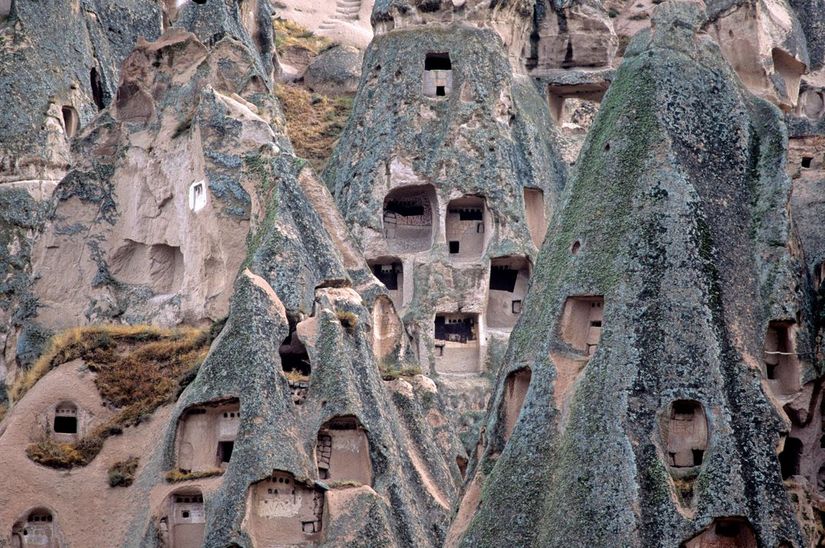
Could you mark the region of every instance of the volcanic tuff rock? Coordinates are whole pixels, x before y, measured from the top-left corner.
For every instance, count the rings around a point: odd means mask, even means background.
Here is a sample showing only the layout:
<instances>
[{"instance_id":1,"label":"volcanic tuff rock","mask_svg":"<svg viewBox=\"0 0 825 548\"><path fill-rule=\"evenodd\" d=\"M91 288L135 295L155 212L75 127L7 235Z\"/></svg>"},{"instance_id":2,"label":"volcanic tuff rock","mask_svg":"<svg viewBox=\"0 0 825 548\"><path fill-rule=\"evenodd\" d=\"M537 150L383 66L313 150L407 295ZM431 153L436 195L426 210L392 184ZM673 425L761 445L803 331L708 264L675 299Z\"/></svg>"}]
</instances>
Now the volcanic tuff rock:
<instances>
[{"instance_id":1,"label":"volcanic tuff rock","mask_svg":"<svg viewBox=\"0 0 825 548\"><path fill-rule=\"evenodd\" d=\"M825 538L825 415L820 331L825 315L825 247L822 243L825 181L825 12L820 0L709 0L684 4L654 0L336 0L127 0L123 2L0 0L0 95L10 107L0 119L0 375L0 546L310 546L819 546Z\"/></svg>"},{"instance_id":2,"label":"volcanic tuff rock","mask_svg":"<svg viewBox=\"0 0 825 548\"><path fill-rule=\"evenodd\" d=\"M487 423L488 438L459 514L466 513L462 545L496 545L506 541L520 545L565 546L573 545L674 546L698 533L716 518L742 517L766 545L803 542L776 461L776 449L786 428L772 388L761 373L762 348L772 321L795 323L799 356L812 356L811 319L799 281L801 266L785 208L790 185L784 169L785 132L778 109L746 93L722 58L718 45L699 30L703 15L695 6L664 4L657 10L652 31L639 33L630 45L583 147L578 170L567 188L534 273L529 302L511 338ZM666 432L675 404L686 401L698 405L710 437L693 463L674 463ZM598 346L583 354L572 333L577 298L593 301L604 307ZM512 435L505 427L512 376L527 367L533 375ZM803 358L796 382L819 374L814 362Z\"/></svg>"},{"instance_id":3,"label":"volcanic tuff rock","mask_svg":"<svg viewBox=\"0 0 825 548\"><path fill-rule=\"evenodd\" d=\"M522 297L531 265L544 233L544 219L551 217L567 171L554 148L554 133L546 106L528 78L514 69L496 22L515 8L506 4L486 11L479 5L465 6L467 20L489 16L479 27L469 26L463 18L437 25L424 24L395 4L378 3L373 18L394 23L376 36L365 54L362 76L351 117L324 175L363 253L376 270L394 268L398 286L394 301L417 344L418 354L426 371L438 375L439 382L466 412L479 412L485 407L487 375L496 368L497 348L503 347L512 326L504 316L515 318L513 301ZM472 322L469 344L454 347L445 341L439 322ZM490 284L491 270L500 264L514 274L520 271L525 285L500 292ZM423 209L416 227L409 224L394 204L414 203ZM443 11L429 10L420 15L423 21L451 21L450 4ZM501 314L503 323L487 321L488 312L504 306ZM521 19L514 19L509 26L519 28Z\"/></svg>"},{"instance_id":4,"label":"volcanic tuff rock","mask_svg":"<svg viewBox=\"0 0 825 548\"><path fill-rule=\"evenodd\" d=\"M174 507L179 497L206 498L206 544L269 545L272 531L257 526L260 508L245 501L259 496L259 482L286 475L320 497L321 506L340 510L319 515L317 527L332 539L349 538L355 542L382 541L392 545L434 545L444 535L460 478L455 456L464 455L441 413L437 392L422 379L397 380L385 388L381 371L401 368L411 358L407 336L390 309L372 306L389 300L356 251L327 191L293 153L282 131L279 112L246 45L227 36L207 47L191 34L174 28L153 43L141 42L125 63L117 101L89 126L78 146L85 163L71 172L57 188L54 221L40 241L39 279L59 281L64 273L75 275L61 291L84 286L100 293L57 304L64 314L44 308L37 321L60 323L69 307L76 306L75 321L88 310L112 317L144 314L137 321L171 322L203 319L209 301L203 287L217 280L200 274L199 267L226 268L227 277L241 266L227 323L194 380L172 409L163 406L151 423L127 429L123 440L109 439L91 466L73 470L72 479L55 481L58 472L33 464L18 447L29 434L27 414L62 383L75 387L74 397L93 426L112 414L93 411L102 405L87 372L73 364L61 365L46 375L30 394L11 409L0 443L3 466L28 471L5 488L2 527L21 534L13 523L26 518L29 501L50 482L58 496L42 503L57 517L72 515L79 495L98 500L89 510L104 511L118 523L115 527L86 529L83 521L64 520L53 527L55 541L95 545L165 545L176 542ZM233 404L244 419L236 434L231 466L223 477L188 481L182 489L164 482L164 471L183 466L189 450L182 446L191 409ZM350 482L320 482L314 447L322 425L343 416L367 433L369 453L364 455L371 478L360 487ZM140 464L131 492L111 491L97 498L99 467L125 456L127 451L140 453ZM290 379L284 340L298 340L308 365L301 380ZM169 237L181 237L180 262L158 260L151 252L176 247ZM220 239L214 249L232 252L232 265L208 255L210 238ZM51 276L49 269L80 258L80 269ZM191 182L204 182L205 204L191 194ZM123 309L99 307L106 290ZM376 331L381 330L383 352L373 352ZM218 286L214 294L226 303L230 294ZM212 305L215 318L227 311L220 303ZM39 285L43 307L50 288ZM359 525L363 515L372 515L369 528ZM173 230L169 223L177 218L185 230ZM152 172L152 179L131 177ZM165 291L161 301L150 296Z\"/></svg>"},{"instance_id":5,"label":"volcanic tuff rock","mask_svg":"<svg viewBox=\"0 0 825 548\"><path fill-rule=\"evenodd\" d=\"M161 32L161 10L157 3L145 0L126 0L117 4L103 0L48 1L44 2L13 1L0 11L0 89L6 105L16 105L0 118L0 182L23 181L36 188L42 181L54 184L64 175L71 164L70 141L78 130L88 124L98 111L110 103L117 87L119 67L139 36L154 40Z\"/></svg>"}]
</instances>

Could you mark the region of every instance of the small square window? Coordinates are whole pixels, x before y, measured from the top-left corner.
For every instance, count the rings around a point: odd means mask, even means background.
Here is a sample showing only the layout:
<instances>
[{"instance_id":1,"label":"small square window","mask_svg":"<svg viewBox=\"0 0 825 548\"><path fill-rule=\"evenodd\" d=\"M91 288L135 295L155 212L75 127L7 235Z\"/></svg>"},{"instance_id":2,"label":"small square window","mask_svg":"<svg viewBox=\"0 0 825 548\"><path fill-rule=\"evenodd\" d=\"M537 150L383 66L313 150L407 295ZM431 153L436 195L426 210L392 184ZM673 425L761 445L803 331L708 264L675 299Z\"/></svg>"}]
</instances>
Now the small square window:
<instances>
[{"instance_id":1,"label":"small square window","mask_svg":"<svg viewBox=\"0 0 825 548\"><path fill-rule=\"evenodd\" d=\"M442 357L443 355L444 349L444 345L436 345L435 348L435 355L438 357Z\"/></svg>"},{"instance_id":2,"label":"small square window","mask_svg":"<svg viewBox=\"0 0 825 548\"><path fill-rule=\"evenodd\" d=\"M460 249L460 242L458 241L450 241L449 244L449 253L452 254L458 254Z\"/></svg>"},{"instance_id":3,"label":"small square window","mask_svg":"<svg viewBox=\"0 0 825 548\"><path fill-rule=\"evenodd\" d=\"M511 310L513 314L520 314L522 310L522 301L520 300L513 300L511 303Z\"/></svg>"},{"instance_id":4,"label":"small square window","mask_svg":"<svg viewBox=\"0 0 825 548\"><path fill-rule=\"evenodd\" d=\"M182 518L187 519L190 517L190 512L185 510L182 513Z\"/></svg>"},{"instance_id":5,"label":"small square window","mask_svg":"<svg viewBox=\"0 0 825 548\"><path fill-rule=\"evenodd\" d=\"M812 157L803 157L801 161L801 167L806 169L811 168L813 159Z\"/></svg>"},{"instance_id":6,"label":"small square window","mask_svg":"<svg viewBox=\"0 0 825 548\"><path fill-rule=\"evenodd\" d=\"M199 211L205 207L207 200L205 181L199 181L191 185L189 191L189 206L191 210L195 212Z\"/></svg>"},{"instance_id":7,"label":"small square window","mask_svg":"<svg viewBox=\"0 0 825 548\"><path fill-rule=\"evenodd\" d=\"M54 421L54 433L73 434L77 434L77 418L74 416L55 416Z\"/></svg>"},{"instance_id":8,"label":"small square window","mask_svg":"<svg viewBox=\"0 0 825 548\"><path fill-rule=\"evenodd\" d=\"M446 90L445 86L436 86L436 96L437 96L441 97L446 96Z\"/></svg>"}]
</instances>

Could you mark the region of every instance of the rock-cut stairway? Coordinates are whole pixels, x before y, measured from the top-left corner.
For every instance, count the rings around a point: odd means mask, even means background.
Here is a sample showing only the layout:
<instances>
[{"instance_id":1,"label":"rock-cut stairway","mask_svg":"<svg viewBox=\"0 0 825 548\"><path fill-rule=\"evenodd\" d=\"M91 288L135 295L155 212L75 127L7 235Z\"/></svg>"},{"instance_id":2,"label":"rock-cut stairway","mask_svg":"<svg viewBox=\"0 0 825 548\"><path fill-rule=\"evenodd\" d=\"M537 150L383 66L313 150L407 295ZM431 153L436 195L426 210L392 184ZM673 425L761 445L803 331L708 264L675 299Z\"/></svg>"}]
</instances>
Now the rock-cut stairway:
<instances>
[{"instance_id":1,"label":"rock-cut stairway","mask_svg":"<svg viewBox=\"0 0 825 548\"><path fill-rule=\"evenodd\" d=\"M321 33L332 30L342 22L348 22L357 21L361 7L361 0L337 0L335 13L322 22L318 28Z\"/></svg>"}]
</instances>

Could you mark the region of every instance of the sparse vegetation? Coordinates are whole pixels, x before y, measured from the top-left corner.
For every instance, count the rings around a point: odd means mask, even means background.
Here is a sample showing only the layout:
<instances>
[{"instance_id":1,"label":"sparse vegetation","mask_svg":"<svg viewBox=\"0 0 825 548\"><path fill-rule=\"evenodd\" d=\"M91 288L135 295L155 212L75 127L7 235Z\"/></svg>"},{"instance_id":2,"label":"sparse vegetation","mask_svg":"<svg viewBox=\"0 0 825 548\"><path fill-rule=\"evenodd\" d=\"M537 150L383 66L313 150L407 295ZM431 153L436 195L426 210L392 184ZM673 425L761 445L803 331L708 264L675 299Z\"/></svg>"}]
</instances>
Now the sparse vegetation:
<instances>
[{"instance_id":1,"label":"sparse vegetation","mask_svg":"<svg viewBox=\"0 0 825 548\"><path fill-rule=\"evenodd\" d=\"M138 457L131 457L124 461L120 461L113 464L108 471L108 479L110 487L119 487L117 486L128 487L133 483L139 460Z\"/></svg>"},{"instance_id":2,"label":"sparse vegetation","mask_svg":"<svg viewBox=\"0 0 825 548\"><path fill-rule=\"evenodd\" d=\"M27 456L33 461L48 467L64 469L85 464L85 457L74 443L59 443L46 435L36 442L28 446L26 450Z\"/></svg>"},{"instance_id":3,"label":"sparse vegetation","mask_svg":"<svg viewBox=\"0 0 825 548\"><path fill-rule=\"evenodd\" d=\"M344 127L352 109L353 100L351 96L330 97L320 94L310 92L298 86L283 84L276 87L276 93L283 108L287 124L287 133L298 155L306 159L317 173L322 171Z\"/></svg>"},{"instance_id":4,"label":"sparse vegetation","mask_svg":"<svg viewBox=\"0 0 825 548\"><path fill-rule=\"evenodd\" d=\"M309 382L310 378L309 376L303 374L298 370L291 370L284 373L289 382L294 383Z\"/></svg>"},{"instance_id":5,"label":"sparse vegetation","mask_svg":"<svg viewBox=\"0 0 825 548\"><path fill-rule=\"evenodd\" d=\"M48 349L26 374L15 383L10 391L13 401L17 401L41 378L53 368L74 359L83 358L90 370L96 373L95 384L103 400L118 412L107 422L99 426L74 443L58 443L45 431L42 438L27 448L27 455L35 462L57 468L67 468L86 465L97 456L106 438L122 433L124 427L136 425L162 405L175 399L183 386L194 378L194 373L205 357L214 334L208 329L183 328L165 329L149 326L98 325L75 328L57 335L51 340Z\"/></svg>"},{"instance_id":6,"label":"sparse vegetation","mask_svg":"<svg viewBox=\"0 0 825 548\"><path fill-rule=\"evenodd\" d=\"M329 39L317 36L309 30L294 22L276 17L273 21L273 26L275 33L275 42L276 50L279 52L291 47L296 47L309 50L314 56L333 45Z\"/></svg>"},{"instance_id":7,"label":"sparse vegetation","mask_svg":"<svg viewBox=\"0 0 825 548\"><path fill-rule=\"evenodd\" d=\"M343 489L348 488L361 487L363 484L359 482L351 480L339 480L335 481L331 481L326 484L332 489Z\"/></svg>"},{"instance_id":8,"label":"sparse vegetation","mask_svg":"<svg viewBox=\"0 0 825 548\"><path fill-rule=\"evenodd\" d=\"M421 368L416 365L407 365L397 369L393 369L381 367L380 372L383 380L390 381L403 377L410 377L421 374L422 372Z\"/></svg>"},{"instance_id":9,"label":"sparse vegetation","mask_svg":"<svg viewBox=\"0 0 825 548\"><path fill-rule=\"evenodd\" d=\"M358 317L355 313L347 311L337 311L336 314L337 317L342 326L346 329L349 334L354 334L358 321Z\"/></svg>"},{"instance_id":10,"label":"sparse vegetation","mask_svg":"<svg viewBox=\"0 0 825 548\"><path fill-rule=\"evenodd\" d=\"M216 468L213 469L200 471L186 472L179 469L176 469L168 471L165 476L167 482L173 483L216 476L223 474L223 470Z\"/></svg>"}]
</instances>

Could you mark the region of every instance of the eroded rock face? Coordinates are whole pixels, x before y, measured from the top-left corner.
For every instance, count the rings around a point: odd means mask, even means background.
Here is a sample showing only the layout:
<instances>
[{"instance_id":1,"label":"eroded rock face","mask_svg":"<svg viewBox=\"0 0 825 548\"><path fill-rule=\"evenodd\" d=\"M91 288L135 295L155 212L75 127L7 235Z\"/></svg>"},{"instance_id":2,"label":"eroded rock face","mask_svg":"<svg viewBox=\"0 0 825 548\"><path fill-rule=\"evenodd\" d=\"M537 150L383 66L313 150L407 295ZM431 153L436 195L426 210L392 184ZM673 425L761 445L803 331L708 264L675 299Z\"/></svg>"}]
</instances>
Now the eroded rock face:
<instances>
[{"instance_id":1,"label":"eroded rock face","mask_svg":"<svg viewBox=\"0 0 825 548\"><path fill-rule=\"evenodd\" d=\"M267 87L243 44L226 37L209 51L191 34L175 29L155 43L144 42L126 59L113 108L102 114L77 147L81 160L58 186L53 220L34 252L37 277L34 289L40 306L36 321L45 328L60 329L84 321L97 322L115 318L172 325L184 321L197 323L222 317L227 313L232 282L244 258L250 224L270 190L260 177L259 162L289 150L289 143L274 134L268 121L278 116L278 107L266 93ZM242 97L259 101L260 107Z\"/></svg>"},{"instance_id":2,"label":"eroded rock face","mask_svg":"<svg viewBox=\"0 0 825 548\"><path fill-rule=\"evenodd\" d=\"M818 0L745 0L682 4L617 0L530 1L404 0L275 3L274 9L344 43L366 46L370 11L377 35L365 53L339 44L311 60L282 57L304 75L303 86L331 94L356 92L355 109L322 180L293 151L272 85L279 70L268 0L231 0L47 4L0 0L0 23L14 102L36 76L35 103L50 89L47 107L20 107L33 124L6 141L13 152L31 140L31 155L10 166L0 191L0 378L0 467L12 480L0 483L0 546L461 546L815 546L825 534L825 465L820 335L825 298L822 187L825 168L825 102ZM137 359L116 396L103 394L113 355ZM52 332L89 323L109 325L68 332L44 355ZM151 405L136 395L146 384L165 388ZM155 326L188 326L158 339ZM13 79L24 61L40 71ZM146 26L156 39L137 41L135 30ZM179 376L156 373L182 364Z\"/></svg>"},{"instance_id":3,"label":"eroded rock face","mask_svg":"<svg viewBox=\"0 0 825 548\"><path fill-rule=\"evenodd\" d=\"M377 36L367 51L353 112L324 176L375 275L385 284L417 343L418 354L426 372L438 375L442 386L449 386L457 408L478 415L485 405L487 380L483 375L498 358L519 312L531 266L564 181L565 170L557 154L547 108L530 80L512 68L506 46L489 20L479 29L459 19L450 24L423 23L450 12L427 11L416 20L395 5L377 5L374 17L399 16L406 22ZM481 17L482 7L467 5L463 15Z\"/></svg>"},{"instance_id":4,"label":"eroded rock face","mask_svg":"<svg viewBox=\"0 0 825 548\"><path fill-rule=\"evenodd\" d=\"M141 36L152 40L161 33L161 13L158 4L151 0L128 0L115 4L107 1L87 0L41 3L6 0L0 21L0 87L3 91L4 103L15 108L8 108L0 121L0 183L15 181L38 192L43 183L54 183L60 180L72 164L71 140L85 129L98 112L110 104L116 90L120 65Z\"/></svg>"},{"instance_id":5,"label":"eroded rock face","mask_svg":"<svg viewBox=\"0 0 825 548\"><path fill-rule=\"evenodd\" d=\"M540 0L535 7L537 16L529 51L525 51L526 64L533 74L540 75L546 70L577 67L595 68L612 66L619 42L607 10L600 1L586 0L560 4L550 1Z\"/></svg>"},{"instance_id":6,"label":"eroded rock face","mask_svg":"<svg viewBox=\"0 0 825 548\"><path fill-rule=\"evenodd\" d=\"M303 75L306 86L315 91L330 95L338 93L354 93L357 89L360 78L363 56L356 48L344 46L335 46L320 53L309 65Z\"/></svg>"},{"instance_id":7,"label":"eroded rock face","mask_svg":"<svg viewBox=\"0 0 825 548\"><path fill-rule=\"evenodd\" d=\"M54 284L61 261L70 261L77 271L59 270L90 291L59 310L95 310L89 321L107 320L106 311L94 307L106 290L126 305L124 315L147 313L140 321L209 319L210 310L230 317L196 376L174 405L161 406L150 422L124 432L125 440L107 439L95 463L76 469L58 497L42 500L51 474L11 447L25 442L37 417L44 417L47 430L60 412L83 418L83 430L71 434L80 438L112 417L113 409L103 407L89 369L81 361L56 367L11 409L0 434L0 463L26 471L13 489L18 496L0 512L0 529L20 533L33 509L42 508L57 543L136 546L253 545L354 542L406 546L440 545L458 494L461 462L467 459L443 413L436 386L426 378L414 376L384 384L382 370L400 370L414 360L408 336L392 307L387 290L371 275L327 189L294 155L283 133L277 104L267 92L252 53L243 43L227 37L207 47L192 34L172 28L158 42L142 42L125 63L115 106L103 113L78 146L83 160L57 188L54 216L38 248L37 272ZM132 491L112 490L98 501L118 525L89 531L82 520L70 519L79 496L92 497L100 467L127 456L125 448L140 461ZM202 266L227 269L223 281L234 281L234 291L218 290L222 303L186 294L195 286L220 280L213 271L190 277ZM37 320L61 323L53 308L42 307ZM163 476L169 469L185 479L178 485L167 483ZM53 286L36 283L42 305ZM144 308L160 300L168 304L161 311Z\"/></svg>"},{"instance_id":8,"label":"eroded rock face","mask_svg":"<svg viewBox=\"0 0 825 548\"><path fill-rule=\"evenodd\" d=\"M471 485L482 484L483 499L467 491L450 535L461 546L502 544L557 546L582 545L703 545L723 537L740 538L736 545L802 544L802 533L782 482L776 447L789 422L781 406L799 393L801 379L814 375L812 325L801 285L804 273L785 207L791 186L783 167L783 128L778 109L744 91L711 38L698 32L705 16L693 5L662 4L654 17L652 31L638 34L628 50L585 143L578 168L562 199L565 207L551 224L521 319L514 331L492 403L479 459L473 464ZM516 425L511 425L509 373L528 367L531 377Z\"/></svg>"},{"instance_id":9,"label":"eroded rock face","mask_svg":"<svg viewBox=\"0 0 825 548\"><path fill-rule=\"evenodd\" d=\"M750 91L775 103L785 110L791 110L796 107L799 96L799 87L802 75L807 72L810 65L805 37L795 13L788 3L782 0L761 0L757 2L742 2L729 7L727 3L709 3L707 12L710 19L708 30L720 46L724 56Z\"/></svg>"},{"instance_id":10,"label":"eroded rock face","mask_svg":"<svg viewBox=\"0 0 825 548\"><path fill-rule=\"evenodd\" d=\"M256 67L262 78L267 82L271 82L274 71L278 69L274 43L270 3L265 0L236 0L228 1L200 0L162 0L164 11L164 29L179 28L193 33L200 41L209 46L226 37L232 38L243 43L252 55Z\"/></svg>"}]
</instances>

